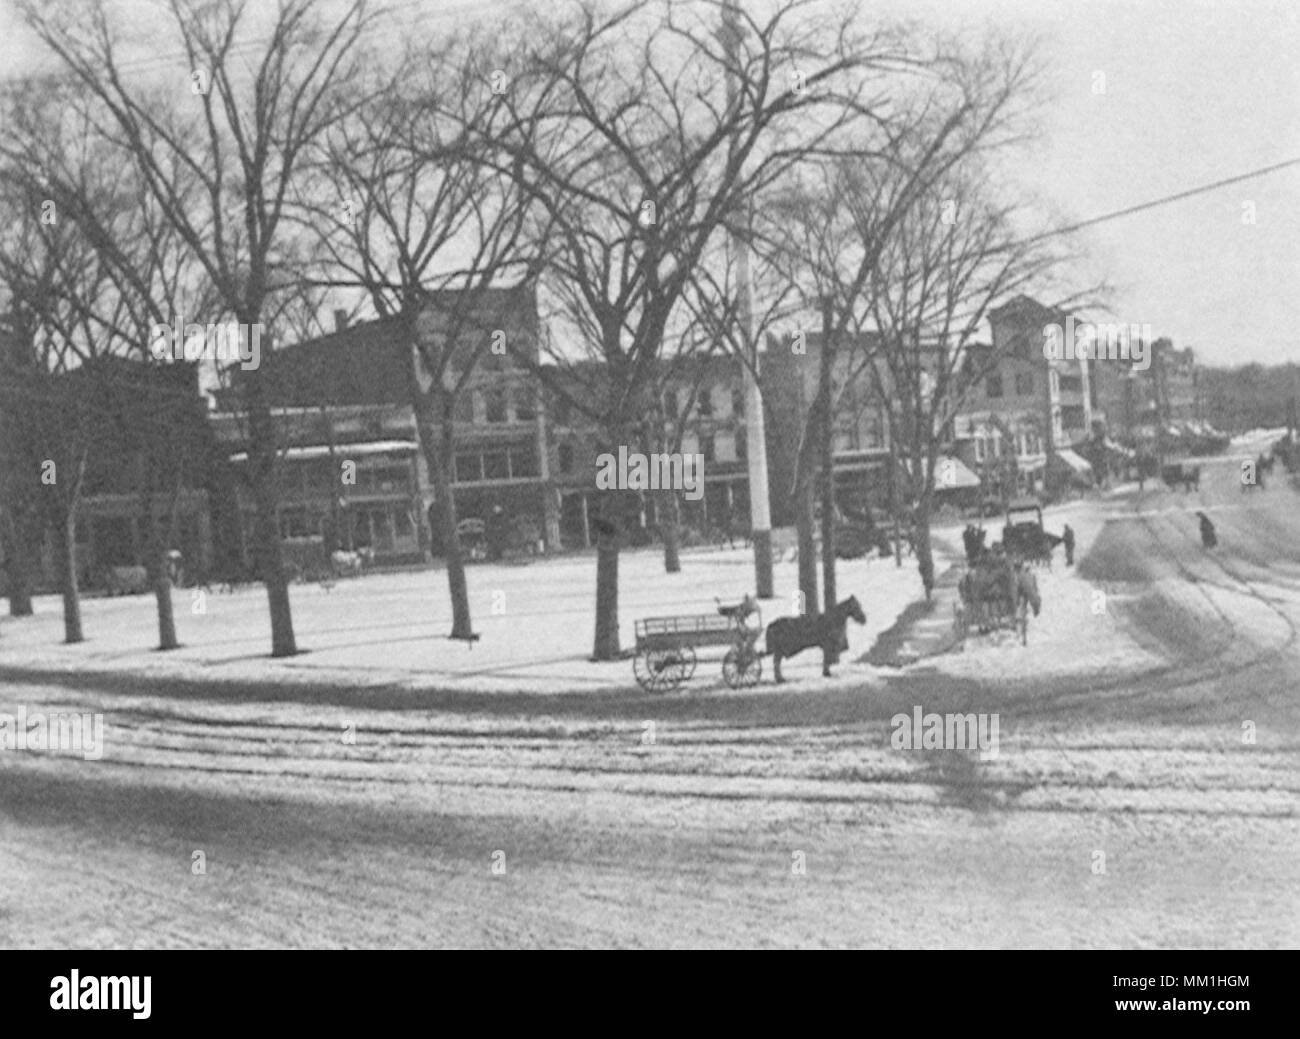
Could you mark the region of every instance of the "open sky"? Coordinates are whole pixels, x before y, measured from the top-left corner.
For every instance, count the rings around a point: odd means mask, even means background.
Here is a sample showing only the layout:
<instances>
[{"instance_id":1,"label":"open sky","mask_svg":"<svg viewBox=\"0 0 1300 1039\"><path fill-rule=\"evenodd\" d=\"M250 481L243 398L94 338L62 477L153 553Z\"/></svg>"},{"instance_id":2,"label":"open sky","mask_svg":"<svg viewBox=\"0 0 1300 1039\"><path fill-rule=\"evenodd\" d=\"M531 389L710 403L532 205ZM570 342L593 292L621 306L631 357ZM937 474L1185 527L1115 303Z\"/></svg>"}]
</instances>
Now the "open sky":
<instances>
[{"instance_id":1,"label":"open sky","mask_svg":"<svg viewBox=\"0 0 1300 1039\"><path fill-rule=\"evenodd\" d=\"M1041 40L1047 97L1038 141L1015 170L1013 190L1028 190L1071 218L1088 219L1300 156L1300 4L1293 0L863 0L864 17L905 18L938 29L978 33L990 28L1033 35ZM1104 279L1115 286L1113 319L1149 325L1212 364L1299 361L1300 289L1300 170L1298 166L1100 225L1084 233L1088 259L1078 272L1081 283ZM0 80L55 67L21 24L10 0L0 0ZM427 24L448 26L460 19L519 6L518 0L428 0L397 5ZM142 20L161 16L153 0L133 4Z\"/></svg>"}]
</instances>

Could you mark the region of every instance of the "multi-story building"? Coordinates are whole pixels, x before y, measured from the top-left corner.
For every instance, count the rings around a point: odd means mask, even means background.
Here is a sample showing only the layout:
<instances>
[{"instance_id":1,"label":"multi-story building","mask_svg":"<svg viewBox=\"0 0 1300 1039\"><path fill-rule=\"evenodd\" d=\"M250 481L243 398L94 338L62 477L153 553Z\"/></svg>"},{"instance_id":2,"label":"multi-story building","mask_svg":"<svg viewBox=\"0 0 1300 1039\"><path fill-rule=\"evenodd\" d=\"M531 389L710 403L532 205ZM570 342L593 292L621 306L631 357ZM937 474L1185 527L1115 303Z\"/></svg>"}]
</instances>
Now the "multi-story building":
<instances>
[{"instance_id":1,"label":"multi-story building","mask_svg":"<svg viewBox=\"0 0 1300 1039\"><path fill-rule=\"evenodd\" d=\"M442 550L431 514L437 495L418 433L416 407L431 409L434 401L417 391L416 379L429 389L428 372L416 360L409 332L399 316L348 325L340 321L329 335L282 348L263 358L267 396L272 400L281 450L279 512L282 537L348 548L370 547L379 561L396 562L423 559ZM451 321L461 322L450 348L461 354L447 359L445 383L464 375L471 354L478 355L464 386L456 395L453 422L455 450L450 479L459 517L482 519L498 505L518 523L532 523L542 541L558 540L556 508L548 475L544 421L534 380L525 364L537 357L535 293L530 286L479 291L470 316L457 312L447 294L431 293L415 324L415 334L431 356L442 356ZM246 428L237 381L219 394L213 421L237 468L247 463ZM241 481L240 508L247 536L253 530L254 506L246 481ZM433 430L441 429L438 415L426 414ZM509 350L492 348L508 340Z\"/></svg>"},{"instance_id":2,"label":"multi-story building","mask_svg":"<svg viewBox=\"0 0 1300 1039\"><path fill-rule=\"evenodd\" d=\"M1201 417L1199 380L1194 351L1190 348L1177 350L1169 338L1159 338L1150 345L1149 363L1141 368L1123 360L1094 365L1094 409L1110 436L1141 451L1156 453L1160 443L1169 439L1172 432L1198 424Z\"/></svg>"},{"instance_id":3,"label":"multi-story building","mask_svg":"<svg viewBox=\"0 0 1300 1039\"><path fill-rule=\"evenodd\" d=\"M836 501L858 510L868 505L887 506L892 492L890 442L890 411L888 404L887 375L875 357L877 345L873 336L854 336L838 346L831 374L833 404L831 437ZM794 523L794 492L801 435L819 390L823 334L814 332L784 339L769 334L761 362L761 382L771 417L767 427L772 516L775 525Z\"/></svg>"},{"instance_id":4,"label":"multi-story building","mask_svg":"<svg viewBox=\"0 0 1300 1039\"><path fill-rule=\"evenodd\" d=\"M1090 466L1072 449L1092 435L1093 411L1092 375L1095 362L1088 359L1050 356L1044 347L1048 327L1065 328L1068 314L1022 295L989 312L992 343L972 345L966 353L967 377L974 380L953 423L953 437L960 458L1006 492L1011 482L1019 492L1035 489L1046 482L1048 471L1086 473Z\"/></svg>"}]
</instances>

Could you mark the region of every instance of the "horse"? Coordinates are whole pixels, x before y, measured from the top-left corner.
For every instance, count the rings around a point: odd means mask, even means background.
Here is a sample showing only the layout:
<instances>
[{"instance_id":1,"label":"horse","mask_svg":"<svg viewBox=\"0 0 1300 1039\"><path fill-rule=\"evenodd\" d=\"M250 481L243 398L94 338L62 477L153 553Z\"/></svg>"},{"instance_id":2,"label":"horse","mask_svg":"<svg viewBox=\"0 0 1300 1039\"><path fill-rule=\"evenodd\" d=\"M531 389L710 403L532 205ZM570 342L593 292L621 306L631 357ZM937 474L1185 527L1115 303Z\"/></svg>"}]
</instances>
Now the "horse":
<instances>
[{"instance_id":1,"label":"horse","mask_svg":"<svg viewBox=\"0 0 1300 1039\"><path fill-rule=\"evenodd\" d=\"M838 662L840 654L847 646L846 622L850 617L860 624L866 624L866 617L856 597L852 596L836 605L829 613L779 618L768 625L766 633L766 650L773 658L775 680L779 683L784 682L781 672L781 661L811 647L820 647L823 655L823 677L831 677L830 664Z\"/></svg>"}]
</instances>

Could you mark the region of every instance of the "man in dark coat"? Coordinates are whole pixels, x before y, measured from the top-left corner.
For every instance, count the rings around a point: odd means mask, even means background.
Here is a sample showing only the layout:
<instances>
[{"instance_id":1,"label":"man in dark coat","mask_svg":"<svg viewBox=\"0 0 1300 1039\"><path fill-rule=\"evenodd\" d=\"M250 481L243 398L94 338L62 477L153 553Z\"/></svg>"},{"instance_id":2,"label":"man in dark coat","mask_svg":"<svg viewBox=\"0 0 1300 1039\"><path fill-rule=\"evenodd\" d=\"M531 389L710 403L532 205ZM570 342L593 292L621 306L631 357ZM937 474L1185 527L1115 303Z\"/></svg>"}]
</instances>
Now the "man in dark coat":
<instances>
[{"instance_id":1,"label":"man in dark coat","mask_svg":"<svg viewBox=\"0 0 1300 1039\"><path fill-rule=\"evenodd\" d=\"M1073 565L1074 558L1075 538L1074 533L1070 525L1066 524L1063 533L1063 541L1067 567Z\"/></svg>"},{"instance_id":2,"label":"man in dark coat","mask_svg":"<svg viewBox=\"0 0 1300 1039\"><path fill-rule=\"evenodd\" d=\"M1197 514L1199 518L1200 527L1200 531L1204 547L1208 550L1217 546L1217 537L1214 526L1208 517L1202 512L1198 511Z\"/></svg>"}]
</instances>

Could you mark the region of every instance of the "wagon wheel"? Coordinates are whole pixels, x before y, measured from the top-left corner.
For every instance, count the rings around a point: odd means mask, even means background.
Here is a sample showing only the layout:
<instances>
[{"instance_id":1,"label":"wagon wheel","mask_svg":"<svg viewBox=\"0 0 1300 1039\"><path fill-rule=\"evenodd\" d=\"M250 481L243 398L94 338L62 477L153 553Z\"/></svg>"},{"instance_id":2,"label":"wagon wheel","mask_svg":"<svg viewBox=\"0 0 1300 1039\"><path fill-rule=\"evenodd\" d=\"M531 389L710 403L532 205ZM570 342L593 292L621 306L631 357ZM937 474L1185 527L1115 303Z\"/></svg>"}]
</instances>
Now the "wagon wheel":
<instances>
[{"instance_id":1,"label":"wagon wheel","mask_svg":"<svg viewBox=\"0 0 1300 1039\"><path fill-rule=\"evenodd\" d=\"M724 657L722 665L724 679L730 688L735 689L754 686L759 682L762 672L761 655L750 646L738 646L730 649Z\"/></svg>"},{"instance_id":2,"label":"wagon wheel","mask_svg":"<svg viewBox=\"0 0 1300 1039\"><path fill-rule=\"evenodd\" d=\"M682 682L689 680L694 676L698 661L696 650L692 645L685 644L677 647L676 651L683 670Z\"/></svg>"},{"instance_id":3,"label":"wagon wheel","mask_svg":"<svg viewBox=\"0 0 1300 1039\"><path fill-rule=\"evenodd\" d=\"M634 658L634 674L639 685L647 691L661 691L676 688L689 677L688 660L679 648L644 650ZM689 671L694 670L694 655L692 650Z\"/></svg>"}]
</instances>

